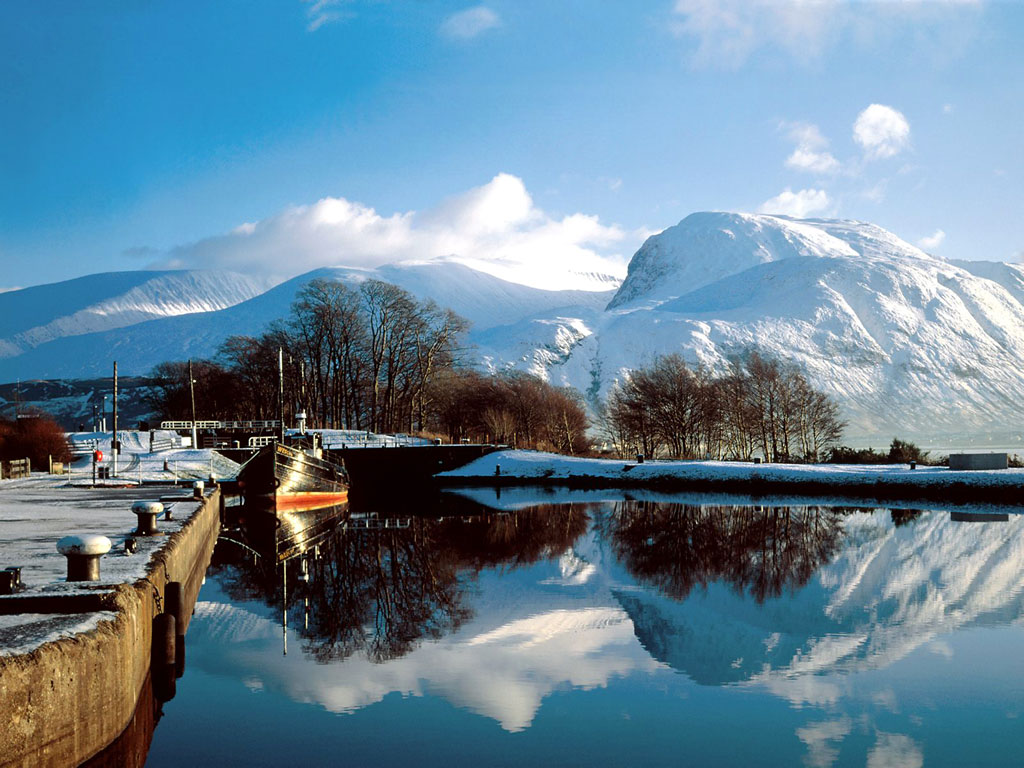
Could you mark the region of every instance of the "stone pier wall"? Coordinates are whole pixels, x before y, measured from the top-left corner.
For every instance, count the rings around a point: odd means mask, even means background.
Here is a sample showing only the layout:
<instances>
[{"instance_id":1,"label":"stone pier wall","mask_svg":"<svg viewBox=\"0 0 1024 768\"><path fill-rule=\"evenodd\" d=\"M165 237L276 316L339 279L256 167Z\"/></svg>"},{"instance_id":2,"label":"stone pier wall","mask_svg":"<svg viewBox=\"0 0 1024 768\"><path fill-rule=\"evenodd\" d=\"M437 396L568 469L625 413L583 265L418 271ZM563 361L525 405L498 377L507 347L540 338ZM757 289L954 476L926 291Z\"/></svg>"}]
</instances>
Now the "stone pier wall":
<instances>
[{"instance_id":1,"label":"stone pier wall","mask_svg":"<svg viewBox=\"0 0 1024 768\"><path fill-rule=\"evenodd\" d=\"M167 582L182 582L186 618L190 615L219 533L220 519L220 489L209 492L201 506L180 530L170 535L164 547L152 557L145 579L118 587L114 599L116 618L102 623L94 630L45 644L28 654L0 658L0 764L5 768L17 766L77 766L109 745L131 721L150 667L153 617L161 611Z\"/></svg>"}]
</instances>

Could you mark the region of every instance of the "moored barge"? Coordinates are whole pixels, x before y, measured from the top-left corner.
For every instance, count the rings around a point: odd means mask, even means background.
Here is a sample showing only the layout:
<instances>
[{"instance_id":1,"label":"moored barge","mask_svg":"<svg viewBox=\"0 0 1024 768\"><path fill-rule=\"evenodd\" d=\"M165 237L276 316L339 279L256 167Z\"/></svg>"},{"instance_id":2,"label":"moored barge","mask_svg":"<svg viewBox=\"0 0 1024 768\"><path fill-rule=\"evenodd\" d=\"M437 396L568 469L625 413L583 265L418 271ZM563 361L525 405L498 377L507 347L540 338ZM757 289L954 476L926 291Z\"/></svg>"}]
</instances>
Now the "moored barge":
<instances>
[{"instance_id":1,"label":"moored barge","mask_svg":"<svg viewBox=\"0 0 1024 768\"><path fill-rule=\"evenodd\" d=\"M298 449L276 443L263 448L241 467L238 477L238 488L244 502L232 514L233 520L242 526L247 543L262 554L285 560L302 552L336 525L347 511L348 493L348 477L344 468Z\"/></svg>"}]
</instances>

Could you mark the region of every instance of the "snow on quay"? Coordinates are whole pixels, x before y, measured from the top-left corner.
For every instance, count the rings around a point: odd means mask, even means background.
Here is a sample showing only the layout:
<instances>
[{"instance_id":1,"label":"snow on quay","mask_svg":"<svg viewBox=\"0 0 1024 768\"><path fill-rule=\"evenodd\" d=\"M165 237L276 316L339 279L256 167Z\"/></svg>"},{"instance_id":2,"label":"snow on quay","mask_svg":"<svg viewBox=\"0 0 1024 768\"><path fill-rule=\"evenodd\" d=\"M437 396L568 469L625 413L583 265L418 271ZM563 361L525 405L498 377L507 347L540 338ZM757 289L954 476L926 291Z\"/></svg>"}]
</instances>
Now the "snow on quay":
<instances>
[{"instance_id":1,"label":"snow on quay","mask_svg":"<svg viewBox=\"0 0 1024 768\"><path fill-rule=\"evenodd\" d=\"M0 569L10 566L21 566L24 591L0 598L5 604L0 614L0 656L24 654L47 642L95 628L102 619L114 617L109 611L63 614L14 613L17 601L33 598L112 594L119 585L133 583L146 577L152 557L166 544L169 535L181 529L200 505L182 490L180 500L164 502L173 512L171 521L160 515L159 530L165 535L135 538L138 550L129 555L123 546L138 522L130 507L133 501L142 498L155 499L173 492L170 488L68 488L62 476L35 474L30 478L3 482L0 486ZM107 536L113 544L111 551L100 559L100 580L96 582L66 582L66 558L57 551L56 542L67 534Z\"/></svg>"},{"instance_id":2,"label":"snow on quay","mask_svg":"<svg viewBox=\"0 0 1024 768\"><path fill-rule=\"evenodd\" d=\"M751 462L647 460L643 462L571 457L549 453L518 450L492 452L460 468L441 473L437 477L446 485L473 484L553 484L580 487L653 487L683 489L712 489L757 495L784 492L788 493L831 494L875 498L917 498L959 502L986 501L1009 504L1024 504L1024 469L977 471L953 471L943 467L919 467L911 470L908 465L756 464Z\"/></svg>"}]
</instances>

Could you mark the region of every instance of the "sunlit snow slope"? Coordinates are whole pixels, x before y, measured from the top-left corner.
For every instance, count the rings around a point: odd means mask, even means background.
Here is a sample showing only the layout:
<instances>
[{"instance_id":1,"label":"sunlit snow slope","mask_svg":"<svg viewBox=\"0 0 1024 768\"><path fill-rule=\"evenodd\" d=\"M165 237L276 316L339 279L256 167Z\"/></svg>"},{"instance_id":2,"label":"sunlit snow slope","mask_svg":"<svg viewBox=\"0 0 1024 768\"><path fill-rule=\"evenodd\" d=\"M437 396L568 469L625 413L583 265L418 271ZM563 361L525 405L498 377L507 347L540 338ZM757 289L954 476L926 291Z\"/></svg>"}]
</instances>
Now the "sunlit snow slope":
<instances>
[{"instance_id":1,"label":"sunlit snow slope","mask_svg":"<svg viewBox=\"0 0 1024 768\"><path fill-rule=\"evenodd\" d=\"M0 357L13 357L38 346L57 339L124 327L157 318L220 310L259 295L269 287L265 281L232 272L212 271L134 271L92 275L62 282L0 293Z\"/></svg>"},{"instance_id":2,"label":"sunlit snow slope","mask_svg":"<svg viewBox=\"0 0 1024 768\"><path fill-rule=\"evenodd\" d=\"M649 239L633 258L628 276L593 331L553 373L558 380L602 392L628 368L649 362L655 355L673 352L721 371L731 357L753 348L799 365L818 387L837 397L854 433L1009 430L1023 421L1024 345L1023 269L1018 265L977 262L952 263L925 253L874 225L846 221L798 220L775 216L702 212Z\"/></svg>"}]
</instances>

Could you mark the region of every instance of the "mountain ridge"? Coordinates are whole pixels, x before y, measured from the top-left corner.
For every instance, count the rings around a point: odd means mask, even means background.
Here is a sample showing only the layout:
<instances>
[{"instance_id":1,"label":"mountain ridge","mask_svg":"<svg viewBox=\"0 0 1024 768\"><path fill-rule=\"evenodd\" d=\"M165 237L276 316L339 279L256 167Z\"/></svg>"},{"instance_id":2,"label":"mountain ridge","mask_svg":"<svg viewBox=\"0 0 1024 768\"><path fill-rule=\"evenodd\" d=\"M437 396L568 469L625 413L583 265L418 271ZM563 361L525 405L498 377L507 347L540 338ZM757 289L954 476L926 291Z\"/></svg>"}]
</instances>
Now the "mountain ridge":
<instances>
[{"instance_id":1,"label":"mountain ridge","mask_svg":"<svg viewBox=\"0 0 1024 768\"><path fill-rule=\"evenodd\" d=\"M285 316L298 290L314 278L339 279L353 285L372 277L396 284L422 299L430 298L470 319L477 363L487 370L521 369L584 392L595 411L616 381L661 354L678 353L690 362L724 373L733 358L753 349L801 367L813 385L836 398L853 435L1003 431L1024 420L1024 407L1018 396L1024 382L1024 266L999 262L951 261L928 254L876 225L854 221L711 212L694 214L642 244L617 291L550 291L510 282L451 259L362 269L339 266L314 270L224 309L152 319L74 336L58 336L0 361L0 377L45 378L102 375L115 358L126 373L146 373L160 360L210 356L229 334L259 334L271 320Z\"/></svg>"}]
</instances>

